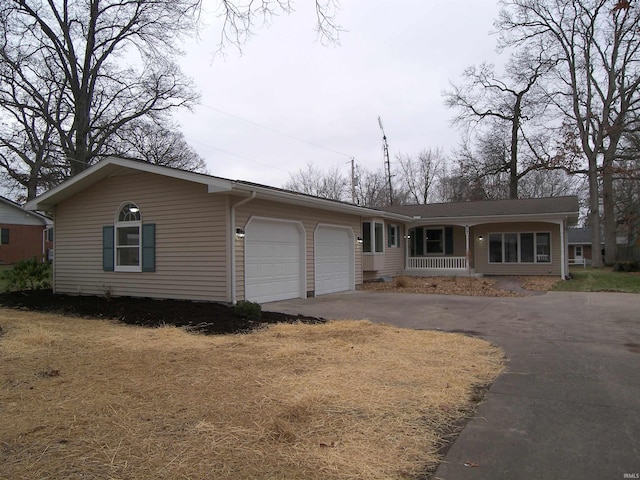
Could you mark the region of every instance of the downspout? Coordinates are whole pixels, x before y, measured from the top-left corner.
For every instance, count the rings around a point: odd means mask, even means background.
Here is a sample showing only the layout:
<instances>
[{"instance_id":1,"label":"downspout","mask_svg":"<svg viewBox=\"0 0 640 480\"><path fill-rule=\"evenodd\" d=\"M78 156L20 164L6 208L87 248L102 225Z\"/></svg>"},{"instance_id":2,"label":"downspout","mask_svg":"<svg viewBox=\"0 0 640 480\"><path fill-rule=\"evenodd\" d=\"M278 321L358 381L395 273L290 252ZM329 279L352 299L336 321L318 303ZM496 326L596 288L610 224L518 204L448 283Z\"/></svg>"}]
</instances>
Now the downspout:
<instances>
[{"instance_id":1,"label":"downspout","mask_svg":"<svg viewBox=\"0 0 640 480\"><path fill-rule=\"evenodd\" d=\"M231 280L230 278L231 286L231 300L232 304L236 305L236 227L235 223L236 219L236 208L249 202L256 197L256 192L251 190L251 196L231 205L230 210L230 234L231 256Z\"/></svg>"}]
</instances>

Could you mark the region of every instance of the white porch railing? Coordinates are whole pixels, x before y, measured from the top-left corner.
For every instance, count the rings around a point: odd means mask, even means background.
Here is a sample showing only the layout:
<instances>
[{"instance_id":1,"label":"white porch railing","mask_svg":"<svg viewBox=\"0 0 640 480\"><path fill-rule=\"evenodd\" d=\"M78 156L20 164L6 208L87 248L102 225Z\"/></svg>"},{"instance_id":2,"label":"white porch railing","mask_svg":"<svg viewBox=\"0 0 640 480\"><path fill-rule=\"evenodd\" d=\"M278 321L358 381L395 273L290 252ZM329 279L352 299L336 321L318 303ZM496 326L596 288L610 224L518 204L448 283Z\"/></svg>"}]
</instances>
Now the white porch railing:
<instances>
[{"instance_id":1,"label":"white porch railing","mask_svg":"<svg viewBox=\"0 0 640 480\"><path fill-rule=\"evenodd\" d=\"M442 257L407 257L407 262L406 267L408 270L417 269L453 269L458 270L467 269L467 262L466 257L457 257L446 256Z\"/></svg>"}]
</instances>

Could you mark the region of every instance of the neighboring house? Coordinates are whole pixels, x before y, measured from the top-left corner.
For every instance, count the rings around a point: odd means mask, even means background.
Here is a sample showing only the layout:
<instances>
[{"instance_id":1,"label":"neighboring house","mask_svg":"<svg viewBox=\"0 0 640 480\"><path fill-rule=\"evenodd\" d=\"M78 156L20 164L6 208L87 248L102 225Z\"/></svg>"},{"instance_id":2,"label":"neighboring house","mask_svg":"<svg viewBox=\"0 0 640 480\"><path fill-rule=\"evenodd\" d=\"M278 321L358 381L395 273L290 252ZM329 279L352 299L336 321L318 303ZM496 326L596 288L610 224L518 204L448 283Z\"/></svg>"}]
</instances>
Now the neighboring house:
<instances>
[{"instance_id":1,"label":"neighboring house","mask_svg":"<svg viewBox=\"0 0 640 480\"><path fill-rule=\"evenodd\" d=\"M56 228L53 289L58 293L123 295L228 302L243 300L263 302L353 290L364 281L394 274L539 274L564 276L568 272L566 227L578 220L577 197L495 202L471 202L455 206L433 205L382 210L362 207L242 181L236 181L129 160L110 157L26 204L27 209L47 212L53 216Z\"/></svg>"},{"instance_id":2,"label":"neighboring house","mask_svg":"<svg viewBox=\"0 0 640 480\"><path fill-rule=\"evenodd\" d=\"M24 210L20 205L3 197L0 197L0 265L10 265L22 260L34 257L47 258L48 251L52 245L50 237L53 233L51 220L37 213Z\"/></svg>"},{"instance_id":3,"label":"neighboring house","mask_svg":"<svg viewBox=\"0 0 640 480\"><path fill-rule=\"evenodd\" d=\"M569 262L571 264L586 266L591 264L593 256L593 253L590 228L582 227L576 227L568 229L568 240ZM603 241L600 248L601 253L605 245Z\"/></svg>"}]
</instances>

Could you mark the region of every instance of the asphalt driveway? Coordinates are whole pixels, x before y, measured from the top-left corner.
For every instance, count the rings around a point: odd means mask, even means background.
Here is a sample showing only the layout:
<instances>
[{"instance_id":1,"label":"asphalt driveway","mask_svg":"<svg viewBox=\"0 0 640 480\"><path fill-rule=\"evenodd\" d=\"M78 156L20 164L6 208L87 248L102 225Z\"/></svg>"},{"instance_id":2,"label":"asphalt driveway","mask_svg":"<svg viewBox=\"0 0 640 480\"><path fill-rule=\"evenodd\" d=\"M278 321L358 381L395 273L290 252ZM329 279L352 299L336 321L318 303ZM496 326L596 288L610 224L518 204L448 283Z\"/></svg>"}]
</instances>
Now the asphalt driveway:
<instances>
[{"instance_id":1,"label":"asphalt driveway","mask_svg":"<svg viewBox=\"0 0 640 480\"><path fill-rule=\"evenodd\" d=\"M510 298L473 297L379 293L359 291L314 298L275 302L263 305L263 309L335 319L366 319L410 328L468 332L503 347L508 359L507 370L497 378L475 416L463 430L435 474L435 478L447 480L472 479L611 479L640 478L640 295L611 293L569 293L551 292L541 296Z\"/></svg>"}]
</instances>

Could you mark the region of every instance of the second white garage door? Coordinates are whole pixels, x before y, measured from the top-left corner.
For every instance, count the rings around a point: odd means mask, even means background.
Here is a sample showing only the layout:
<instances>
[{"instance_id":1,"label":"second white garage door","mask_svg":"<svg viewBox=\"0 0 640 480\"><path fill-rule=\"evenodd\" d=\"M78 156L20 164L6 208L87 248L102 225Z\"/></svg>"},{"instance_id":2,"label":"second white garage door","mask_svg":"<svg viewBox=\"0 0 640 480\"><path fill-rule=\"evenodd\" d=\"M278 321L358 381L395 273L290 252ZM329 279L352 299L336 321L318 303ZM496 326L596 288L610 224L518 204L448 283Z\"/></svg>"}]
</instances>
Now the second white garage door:
<instances>
[{"instance_id":1,"label":"second white garage door","mask_svg":"<svg viewBox=\"0 0 640 480\"><path fill-rule=\"evenodd\" d=\"M315 294L319 295L351 290L355 288L355 277L354 242L353 233L350 228L325 225L319 225L315 233Z\"/></svg>"},{"instance_id":2,"label":"second white garage door","mask_svg":"<svg viewBox=\"0 0 640 480\"><path fill-rule=\"evenodd\" d=\"M245 296L247 300L260 303L301 297L305 297L304 268L304 232L300 223L274 220L270 219L251 219L245 229L246 233L245 242Z\"/></svg>"}]
</instances>

